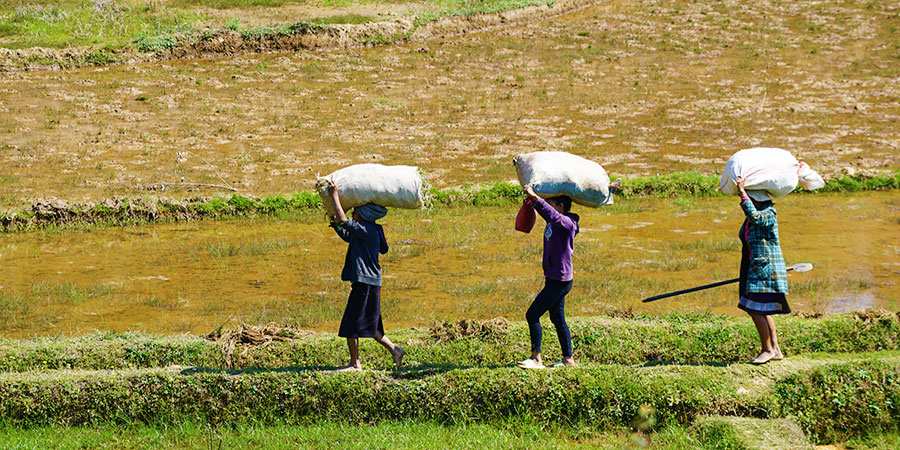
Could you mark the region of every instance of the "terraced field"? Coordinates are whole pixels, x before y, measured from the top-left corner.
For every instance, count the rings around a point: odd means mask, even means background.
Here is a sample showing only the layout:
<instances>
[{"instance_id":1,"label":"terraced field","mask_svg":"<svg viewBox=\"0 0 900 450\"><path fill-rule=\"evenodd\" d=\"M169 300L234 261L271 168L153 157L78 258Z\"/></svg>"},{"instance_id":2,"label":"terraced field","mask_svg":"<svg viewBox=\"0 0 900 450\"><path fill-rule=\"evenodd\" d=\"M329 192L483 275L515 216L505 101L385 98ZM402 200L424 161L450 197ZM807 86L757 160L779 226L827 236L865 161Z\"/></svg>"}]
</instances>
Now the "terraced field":
<instances>
[{"instance_id":1,"label":"terraced field","mask_svg":"<svg viewBox=\"0 0 900 450\"><path fill-rule=\"evenodd\" d=\"M359 2L118 0L16 1L0 7L0 415L0 448L575 448L900 448L900 320L898 316L900 193L900 7L890 2L611 1L607 2ZM580 211L583 229L576 242L576 287L567 300L578 368L523 372L512 364L530 351L522 314L540 282L540 237L512 232L512 218L521 199L510 157L535 150L564 150L596 160L627 185L613 207ZM789 196L777 204L783 249L790 262L812 262L814 271L790 276L792 316L776 318L786 359L758 367L744 363L758 352L756 332L734 306L735 289L720 288L652 304L639 303L645 296L736 276L740 212L734 200L715 194L716 174L734 150L759 145L788 148L830 180L827 193ZM392 371L387 354L373 342L362 342L364 372L334 373L347 360L343 341L334 335L348 289L338 278L344 248L325 226L312 186L316 176L360 161L417 165L428 172L436 205L427 211L394 211L384 220L393 249L385 258L385 319L389 336L408 351L403 369ZM546 360L560 357L547 332Z\"/></svg>"}]
</instances>

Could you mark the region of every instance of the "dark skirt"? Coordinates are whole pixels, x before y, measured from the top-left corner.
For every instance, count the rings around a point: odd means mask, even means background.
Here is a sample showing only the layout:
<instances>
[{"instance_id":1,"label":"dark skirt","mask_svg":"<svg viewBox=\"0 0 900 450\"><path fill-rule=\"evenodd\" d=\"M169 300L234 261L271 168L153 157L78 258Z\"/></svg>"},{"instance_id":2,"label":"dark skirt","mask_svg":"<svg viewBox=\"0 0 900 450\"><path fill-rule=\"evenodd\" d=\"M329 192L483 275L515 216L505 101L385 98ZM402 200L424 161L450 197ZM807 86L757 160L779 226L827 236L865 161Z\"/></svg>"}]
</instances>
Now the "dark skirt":
<instances>
[{"instance_id":1,"label":"dark skirt","mask_svg":"<svg viewBox=\"0 0 900 450\"><path fill-rule=\"evenodd\" d=\"M380 306L380 287L363 283L356 282L351 284L351 290L348 301L341 323L338 335L347 338L374 337L384 335Z\"/></svg>"},{"instance_id":2,"label":"dark skirt","mask_svg":"<svg viewBox=\"0 0 900 450\"><path fill-rule=\"evenodd\" d=\"M745 293L740 296L738 307L742 310L757 315L789 314L791 311L786 299L785 293Z\"/></svg>"}]
</instances>

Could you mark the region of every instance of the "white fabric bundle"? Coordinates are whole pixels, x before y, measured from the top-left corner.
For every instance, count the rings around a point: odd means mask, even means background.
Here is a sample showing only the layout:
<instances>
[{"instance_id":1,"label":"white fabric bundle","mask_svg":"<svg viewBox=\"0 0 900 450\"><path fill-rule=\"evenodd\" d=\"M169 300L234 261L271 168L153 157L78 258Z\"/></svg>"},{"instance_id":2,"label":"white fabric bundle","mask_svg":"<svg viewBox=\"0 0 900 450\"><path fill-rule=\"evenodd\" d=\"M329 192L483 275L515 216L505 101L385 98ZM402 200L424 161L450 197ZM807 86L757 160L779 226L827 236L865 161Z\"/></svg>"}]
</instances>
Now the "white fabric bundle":
<instances>
[{"instance_id":1,"label":"white fabric bundle","mask_svg":"<svg viewBox=\"0 0 900 450\"><path fill-rule=\"evenodd\" d=\"M748 194L759 200L762 194L772 199L780 199L793 191L798 183L808 190L818 189L825 185L824 180L805 163L799 161L788 151L776 148L752 148L736 152L726 163L721 177L719 190L725 194L732 195L738 192L734 182L739 176L744 178L744 186Z\"/></svg>"},{"instance_id":2,"label":"white fabric bundle","mask_svg":"<svg viewBox=\"0 0 900 450\"><path fill-rule=\"evenodd\" d=\"M561 195L568 195L575 203L590 207L599 207L613 202L609 190L610 179L607 173L600 164L566 152L535 152L516 156L513 160L517 173L518 179L522 186L532 185L534 192L543 198L549 198Z\"/></svg>"},{"instance_id":3,"label":"white fabric bundle","mask_svg":"<svg viewBox=\"0 0 900 450\"><path fill-rule=\"evenodd\" d=\"M372 203L386 207L413 209L423 208L426 204L427 186L418 168L413 166L387 166L379 164L360 164L344 168L317 179L316 188L328 213L332 216L336 215L335 206L327 189L329 179L334 181L338 188L339 197L342 207L346 211L354 207Z\"/></svg>"}]
</instances>

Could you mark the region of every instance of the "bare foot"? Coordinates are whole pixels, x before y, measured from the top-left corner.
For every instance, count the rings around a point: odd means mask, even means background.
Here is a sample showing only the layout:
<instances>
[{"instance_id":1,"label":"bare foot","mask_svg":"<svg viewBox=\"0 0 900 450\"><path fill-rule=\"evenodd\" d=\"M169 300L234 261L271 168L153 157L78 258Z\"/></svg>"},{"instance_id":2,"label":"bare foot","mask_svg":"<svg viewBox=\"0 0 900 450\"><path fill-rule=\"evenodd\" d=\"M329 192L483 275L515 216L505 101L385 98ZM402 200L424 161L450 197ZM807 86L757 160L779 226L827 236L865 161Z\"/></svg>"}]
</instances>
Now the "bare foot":
<instances>
[{"instance_id":1,"label":"bare foot","mask_svg":"<svg viewBox=\"0 0 900 450\"><path fill-rule=\"evenodd\" d=\"M391 352L395 365L395 369L399 369L402 365L402 361L406 353L404 349L398 346Z\"/></svg>"},{"instance_id":2,"label":"bare foot","mask_svg":"<svg viewBox=\"0 0 900 450\"><path fill-rule=\"evenodd\" d=\"M751 361L752 364L764 364L773 358L776 355L772 352L761 352L757 357L752 360Z\"/></svg>"},{"instance_id":3,"label":"bare foot","mask_svg":"<svg viewBox=\"0 0 900 450\"><path fill-rule=\"evenodd\" d=\"M347 364L349 365L345 366L336 369L334 370L340 372L351 371L360 371L362 370L361 365Z\"/></svg>"},{"instance_id":4,"label":"bare foot","mask_svg":"<svg viewBox=\"0 0 900 450\"><path fill-rule=\"evenodd\" d=\"M784 359L784 357L780 349L776 349L772 358L772 360L776 360L776 361Z\"/></svg>"}]
</instances>

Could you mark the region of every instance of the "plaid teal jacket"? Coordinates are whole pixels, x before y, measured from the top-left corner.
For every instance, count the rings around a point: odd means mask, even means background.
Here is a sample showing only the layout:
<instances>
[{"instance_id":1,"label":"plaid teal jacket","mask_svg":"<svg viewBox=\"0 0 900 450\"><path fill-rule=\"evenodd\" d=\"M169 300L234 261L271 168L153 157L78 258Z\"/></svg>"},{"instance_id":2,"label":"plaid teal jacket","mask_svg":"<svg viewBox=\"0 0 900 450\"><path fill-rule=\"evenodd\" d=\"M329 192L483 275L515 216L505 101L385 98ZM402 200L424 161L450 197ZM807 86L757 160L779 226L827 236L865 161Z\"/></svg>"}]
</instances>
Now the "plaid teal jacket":
<instances>
[{"instance_id":1,"label":"plaid teal jacket","mask_svg":"<svg viewBox=\"0 0 900 450\"><path fill-rule=\"evenodd\" d=\"M776 212L772 204L758 212L752 201L748 199L742 202L741 206L744 211L748 227L748 239L750 254L745 288L747 292L756 293L783 293L787 294L788 290L785 264L779 242L777 218Z\"/></svg>"}]
</instances>

